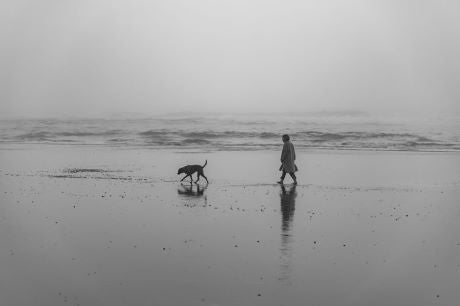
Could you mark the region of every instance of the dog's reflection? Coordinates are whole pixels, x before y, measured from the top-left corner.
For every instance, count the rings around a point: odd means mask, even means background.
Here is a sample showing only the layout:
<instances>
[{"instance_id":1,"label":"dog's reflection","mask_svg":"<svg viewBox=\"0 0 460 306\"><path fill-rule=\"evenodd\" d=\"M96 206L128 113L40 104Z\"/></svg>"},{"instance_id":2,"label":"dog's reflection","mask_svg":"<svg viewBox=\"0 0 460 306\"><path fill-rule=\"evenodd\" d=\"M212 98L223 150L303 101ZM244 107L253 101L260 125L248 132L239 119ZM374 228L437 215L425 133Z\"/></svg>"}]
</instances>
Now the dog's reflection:
<instances>
[{"instance_id":1,"label":"dog's reflection","mask_svg":"<svg viewBox=\"0 0 460 306\"><path fill-rule=\"evenodd\" d=\"M181 184L177 190L178 194L183 196L186 197L202 197L208 185L201 186L198 184Z\"/></svg>"}]
</instances>

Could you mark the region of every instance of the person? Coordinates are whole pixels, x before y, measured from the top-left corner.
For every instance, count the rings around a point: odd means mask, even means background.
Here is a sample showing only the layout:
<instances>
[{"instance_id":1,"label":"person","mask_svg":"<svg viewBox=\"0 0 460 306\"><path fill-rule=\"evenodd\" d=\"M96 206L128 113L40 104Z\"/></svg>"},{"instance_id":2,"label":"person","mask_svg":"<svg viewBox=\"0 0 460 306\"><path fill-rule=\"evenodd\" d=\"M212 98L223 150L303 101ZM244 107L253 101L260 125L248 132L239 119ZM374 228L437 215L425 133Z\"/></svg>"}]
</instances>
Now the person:
<instances>
[{"instance_id":1,"label":"person","mask_svg":"<svg viewBox=\"0 0 460 306\"><path fill-rule=\"evenodd\" d=\"M282 136L282 140L284 144L281 155L281 162L282 164L279 170L283 172L280 178L279 184L283 184L284 179L287 173L289 173L293 180L295 185L297 185L297 181L295 173L298 169L295 163L296 156L295 153L294 145L291 143L289 135L286 134Z\"/></svg>"}]
</instances>

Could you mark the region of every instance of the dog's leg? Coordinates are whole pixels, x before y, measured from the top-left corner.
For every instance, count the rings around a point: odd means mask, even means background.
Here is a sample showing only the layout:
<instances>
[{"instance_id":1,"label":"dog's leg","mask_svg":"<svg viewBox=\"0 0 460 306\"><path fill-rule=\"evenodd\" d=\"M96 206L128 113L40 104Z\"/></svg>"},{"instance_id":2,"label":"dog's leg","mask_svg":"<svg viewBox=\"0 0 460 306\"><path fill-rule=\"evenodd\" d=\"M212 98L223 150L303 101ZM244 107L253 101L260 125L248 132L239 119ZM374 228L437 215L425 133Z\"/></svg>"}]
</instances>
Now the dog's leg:
<instances>
[{"instance_id":1,"label":"dog's leg","mask_svg":"<svg viewBox=\"0 0 460 306\"><path fill-rule=\"evenodd\" d=\"M185 176L181 179L181 182L188 176L190 175L187 175Z\"/></svg>"},{"instance_id":2,"label":"dog's leg","mask_svg":"<svg viewBox=\"0 0 460 306\"><path fill-rule=\"evenodd\" d=\"M190 183L194 182L193 181L192 174L190 174Z\"/></svg>"},{"instance_id":3,"label":"dog's leg","mask_svg":"<svg viewBox=\"0 0 460 306\"><path fill-rule=\"evenodd\" d=\"M207 177L203 174L200 175L203 176L205 179L207 183L209 183Z\"/></svg>"},{"instance_id":4,"label":"dog's leg","mask_svg":"<svg viewBox=\"0 0 460 306\"><path fill-rule=\"evenodd\" d=\"M197 173L197 178L195 182L195 183L199 183L198 182L200 178L200 173Z\"/></svg>"}]
</instances>

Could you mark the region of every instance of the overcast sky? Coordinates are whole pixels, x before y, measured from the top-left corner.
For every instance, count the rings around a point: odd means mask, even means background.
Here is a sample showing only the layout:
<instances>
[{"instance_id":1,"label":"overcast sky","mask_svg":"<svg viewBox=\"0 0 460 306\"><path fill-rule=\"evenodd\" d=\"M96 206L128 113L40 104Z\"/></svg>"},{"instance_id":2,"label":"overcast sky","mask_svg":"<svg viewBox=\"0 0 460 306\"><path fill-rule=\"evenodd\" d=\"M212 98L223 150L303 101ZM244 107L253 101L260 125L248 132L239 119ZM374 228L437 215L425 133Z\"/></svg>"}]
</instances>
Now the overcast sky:
<instances>
[{"instance_id":1,"label":"overcast sky","mask_svg":"<svg viewBox=\"0 0 460 306\"><path fill-rule=\"evenodd\" d=\"M385 112L460 113L460 1L388 0L330 0L326 1L256 0L144 0L5 0L0 2L0 110L3 116L53 116L124 112L225 111L239 112L278 111L360 110L381 113Z\"/></svg>"}]
</instances>

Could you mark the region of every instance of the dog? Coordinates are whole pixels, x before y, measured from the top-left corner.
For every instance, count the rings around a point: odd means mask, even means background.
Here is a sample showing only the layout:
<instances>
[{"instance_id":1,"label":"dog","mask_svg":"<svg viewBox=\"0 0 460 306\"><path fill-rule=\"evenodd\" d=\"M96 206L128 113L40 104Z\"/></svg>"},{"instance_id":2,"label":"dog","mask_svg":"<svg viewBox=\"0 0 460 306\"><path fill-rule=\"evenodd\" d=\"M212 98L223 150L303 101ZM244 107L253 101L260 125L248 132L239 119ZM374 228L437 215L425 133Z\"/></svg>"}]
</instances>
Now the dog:
<instances>
[{"instance_id":1,"label":"dog","mask_svg":"<svg viewBox=\"0 0 460 306\"><path fill-rule=\"evenodd\" d=\"M199 165L189 165L182 167L178 169L178 175L182 173L187 174L181 179L181 183L186 177L190 177L190 180L191 184L193 180L192 177L192 173L193 175L196 171L197 173L197 179L195 182L196 184L199 180L202 175L206 180L207 183L209 183L207 178L204 174L203 172L203 168L207 165L207 159L205 163L203 166Z\"/></svg>"}]
</instances>

